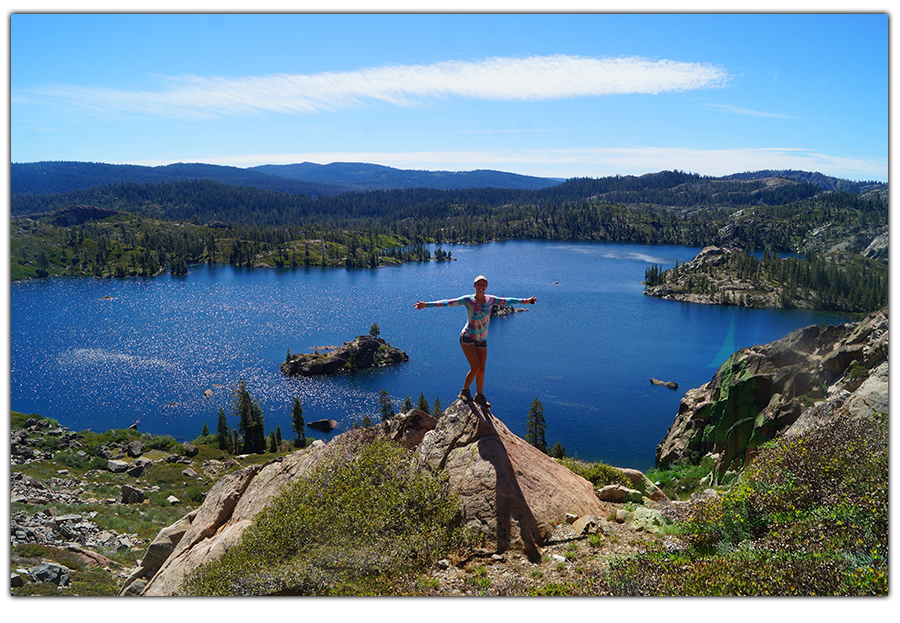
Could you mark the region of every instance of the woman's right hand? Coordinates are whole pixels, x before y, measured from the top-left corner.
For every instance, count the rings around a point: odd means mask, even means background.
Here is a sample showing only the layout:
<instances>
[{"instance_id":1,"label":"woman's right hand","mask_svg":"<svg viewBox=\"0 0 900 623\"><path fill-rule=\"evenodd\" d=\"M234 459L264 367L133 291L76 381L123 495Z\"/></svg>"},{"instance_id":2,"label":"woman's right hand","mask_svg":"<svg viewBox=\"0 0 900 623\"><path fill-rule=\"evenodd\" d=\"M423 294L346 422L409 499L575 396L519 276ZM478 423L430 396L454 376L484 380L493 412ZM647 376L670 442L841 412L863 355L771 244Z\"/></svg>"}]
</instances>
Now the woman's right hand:
<instances>
[{"instance_id":1,"label":"woman's right hand","mask_svg":"<svg viewBox=\"0 0 900 623\"><path fill-rule=\"evenodd\" d=\"M427 307L426 303L422 301L417 301L414 305L415 310L416 309L423 309Z\"/></svg>"}]
</instances>

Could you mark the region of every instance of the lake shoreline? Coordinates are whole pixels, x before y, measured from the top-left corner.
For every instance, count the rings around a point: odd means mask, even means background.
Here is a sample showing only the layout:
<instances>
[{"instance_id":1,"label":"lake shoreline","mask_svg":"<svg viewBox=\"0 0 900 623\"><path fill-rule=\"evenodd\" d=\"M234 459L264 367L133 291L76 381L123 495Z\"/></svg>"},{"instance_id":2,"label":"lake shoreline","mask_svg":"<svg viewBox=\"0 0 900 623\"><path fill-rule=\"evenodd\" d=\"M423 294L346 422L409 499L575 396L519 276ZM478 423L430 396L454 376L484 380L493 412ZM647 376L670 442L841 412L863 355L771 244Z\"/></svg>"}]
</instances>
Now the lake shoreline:
<instances>
[{"instance_id":1,"label":"lake shoreline","mask_svg":"<svg viewBox=\"0 0 900 623\"><path fill-rule=\"evenodd\" d=\"M180 440L198 437L204 424L213 430L220 407L230 416L229 397L242 377L264 411L266 428L290 431L290 409L295 396L301 400L307 421L335 419L338 434L367 417L378 418L380 392L386 391L397 410L407 397L449 405L457 396L468 368L457 341L466 313L455 308L414 311L415 300L435 300L469 293L473 274L488 274L493 295L539 298L539 304L491 324L485 393L498 414L517 435L523 435L530 405L536 398L544 406L548 446L560 441L569 456L646 469L652 466L656 448L675 416L681 392L651 386L648 377L675 382L681 388L698 387L710 379L719 363L738 348L777 339L802 325L845 321L846 315L683 304L644 296L641 278L651 262L670 267L695 257L697 248L630 244L511 241L451 247L455 262L411 262L390 270L245 269L225 265L196 267L186 278L48 279L11 284L11 409L69 422L72 428L98 430L125 428L136 422L143 431L163 431ZM286 353L308 352L315 345L341 345L348 335L364 334L376 322L384 338L410 355L409 363L332 377L287 378L279 371Z\"/></svg>"}]
</instances>

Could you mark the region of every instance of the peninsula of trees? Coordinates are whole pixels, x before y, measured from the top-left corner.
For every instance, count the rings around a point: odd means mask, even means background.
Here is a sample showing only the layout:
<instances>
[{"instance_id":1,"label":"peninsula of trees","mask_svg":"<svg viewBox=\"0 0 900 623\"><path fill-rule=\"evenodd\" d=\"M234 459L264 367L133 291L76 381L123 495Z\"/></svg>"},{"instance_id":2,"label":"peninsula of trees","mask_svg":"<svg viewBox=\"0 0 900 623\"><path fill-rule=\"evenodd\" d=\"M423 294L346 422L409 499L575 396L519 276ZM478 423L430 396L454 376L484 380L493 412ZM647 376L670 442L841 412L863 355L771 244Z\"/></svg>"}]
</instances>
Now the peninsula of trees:
<instances>
[{"instance_id":1,"label":"peninsula of trees","mask_svg":"<svg viewBox=\"0 0 900 623\"><path fill-rule=\"evenodd\" d=\"M816 255L810 254L803 258L780 256L766 249L760 258L747 251L729 248L707 247L691 261L663 271L656 263L645 270L645 294L670 300L717 305L733 305L747 307L865 312L880 308L887 304L888 272L886 264L869 258L847 254Z\"/></svg>"}]
</instances>

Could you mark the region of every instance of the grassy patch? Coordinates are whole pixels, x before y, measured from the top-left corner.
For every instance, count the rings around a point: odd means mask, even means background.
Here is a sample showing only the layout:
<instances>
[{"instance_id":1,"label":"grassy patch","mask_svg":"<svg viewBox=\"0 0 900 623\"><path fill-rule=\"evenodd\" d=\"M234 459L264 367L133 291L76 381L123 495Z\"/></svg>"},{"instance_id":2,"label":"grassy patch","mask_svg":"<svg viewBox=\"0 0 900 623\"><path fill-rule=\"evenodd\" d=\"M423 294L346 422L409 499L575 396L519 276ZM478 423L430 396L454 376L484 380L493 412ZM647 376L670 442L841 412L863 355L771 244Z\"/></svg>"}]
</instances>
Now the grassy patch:
<instances>
[{"instance_id":1,"label":"grassy patch","mask_svg":"<svg viewBox=\"0 0 900 623\"><path fill-rule=\"evenodd\" d=\"M601 487L613 484L617 484L628 487L632 487L631 481L628 477L622 470L610 466L601 462L587 462L572 458L565 457L559 460L560 463L575 473L581 476L592 483L595 487Z\"/></svg>"},{"instance_id":2,"label":"grassy patch","mask_svg":"<svg viewBox=\"0 0 900 623\"><path fill-rule=\"evenodd\" d=\"M653 468L646 473L647 477L657 485L669 498L674 500L685 499L698 489L701 481L710 474L713 468L713 460L709 457L704 457L698 466L687 462L674 464L664 468Z\"/></svg>"}]
</instances>

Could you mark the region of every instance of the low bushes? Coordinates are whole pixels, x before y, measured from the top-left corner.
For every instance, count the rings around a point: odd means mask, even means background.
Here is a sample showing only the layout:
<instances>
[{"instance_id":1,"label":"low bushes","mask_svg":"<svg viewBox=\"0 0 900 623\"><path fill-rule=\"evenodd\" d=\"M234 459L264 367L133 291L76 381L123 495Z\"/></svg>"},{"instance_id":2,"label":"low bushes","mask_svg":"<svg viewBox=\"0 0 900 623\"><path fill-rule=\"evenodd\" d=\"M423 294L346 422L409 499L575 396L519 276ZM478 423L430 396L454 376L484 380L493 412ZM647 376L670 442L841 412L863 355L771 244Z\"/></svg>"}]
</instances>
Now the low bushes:
<instances>
[{"instance_id":1,"label":"low bushes","mask_svg":"<svg viewBox=\"0 0 900 623\"><path fill-rule=\"evenodd\" d=\"M758 456L736 484L722 495L695 504L681 534L691 549L675 554L658 553L615 562L608 579L618 594L695 595L887 595L888 588L888 431L886 415L861 419L837 418L799 436L778 439L762 447Z\"/></svg>"},{"instance_id":2,"label":"low bushes","mask_svg":"<svg viewBox=\"0 0 900 623\"><path fill-rule=\"evenodd\" d=\"M442 479L418 473L410 467L411 453L390 441L373 438L362 430L353 439L336 450L325 463L284 490L256 517L239 544L214 561L197 569L181 587L187 595L335 595L392 594L395 581L423 569L456 544L458 531L452 527L458 511L455 497L449 494Z\"/></svg>"}]
</instances>

